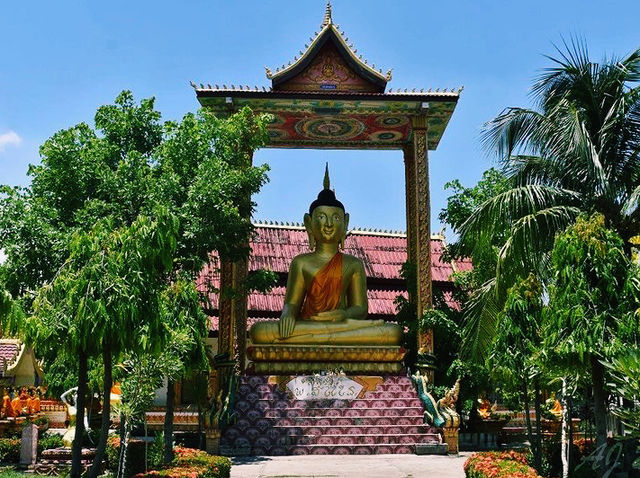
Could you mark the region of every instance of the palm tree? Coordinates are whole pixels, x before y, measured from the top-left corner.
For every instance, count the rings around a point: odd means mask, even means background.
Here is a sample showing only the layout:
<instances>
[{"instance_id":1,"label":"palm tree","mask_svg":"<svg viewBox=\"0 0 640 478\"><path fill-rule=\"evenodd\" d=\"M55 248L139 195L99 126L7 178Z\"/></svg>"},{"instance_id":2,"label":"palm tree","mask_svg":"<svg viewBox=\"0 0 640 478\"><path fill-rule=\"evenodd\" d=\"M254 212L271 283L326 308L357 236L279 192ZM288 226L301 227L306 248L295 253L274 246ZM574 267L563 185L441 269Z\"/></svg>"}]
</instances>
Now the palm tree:
<instances>
[{"instance_id":1,"label":"palm tree","mask_svg":"<svg viewBox=\"0 0 640 478\"><path fill-rule=\"evenodd\" d=\"M476 291L466 309L466 331L462 349L464 355L473 358L484 357L495 335L498 314L504 304L507 289L515 283L517 277L526 277L531 271L548 278L549 256L556 234L563 230L581 214L599 212L604 216L606 227L615 230L623 239L628 253L631 248L630 239L640 233L640 65L640 48L623 59L610 58L596 64L590 61L587 49L581 41L573 41L558 50L559 58L548 57L555 65L543 71L533 86L532 93L536 108L508 108L485 126L484 145L497 153L498 159L511 181L510 189L484 202L460 228L460 241L471 245L479 241L489 244L495 235L507 233L498 255L496 275Z\"/></svg>"}]
</instances>

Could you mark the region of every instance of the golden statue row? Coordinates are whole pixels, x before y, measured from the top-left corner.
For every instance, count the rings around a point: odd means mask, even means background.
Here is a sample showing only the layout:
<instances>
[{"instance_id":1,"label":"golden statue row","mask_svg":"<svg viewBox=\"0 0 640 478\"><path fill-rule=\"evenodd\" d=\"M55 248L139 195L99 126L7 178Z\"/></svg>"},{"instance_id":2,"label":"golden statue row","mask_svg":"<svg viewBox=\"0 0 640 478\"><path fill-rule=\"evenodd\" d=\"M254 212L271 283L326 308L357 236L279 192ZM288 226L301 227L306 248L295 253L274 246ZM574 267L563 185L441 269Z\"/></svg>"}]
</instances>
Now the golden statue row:
<instances>
[{"instance_id":1,"label":"golden statue row","mask_svg":"<svg viewBox=\"0 0 640 478\"><path fill-rule=\"evenodd\" d=\"M248 349L249 358L253 360L256 372L294 372L324 370L328 367L350 372L398 372L404 352L399 348L402 338L401 326L379 320L367 320L368 306L364 265L360 259L341 252L347 232L349 217L342 203L336 199L335 192L331 190L327 167L325 171L324 188L310 205L308 213L304 215L304 223L309 239L311 252L296 256L290 265L284 307L279 321L268 321L254 324L249 333L253 346Z\"/></svg>"}]
</instances>

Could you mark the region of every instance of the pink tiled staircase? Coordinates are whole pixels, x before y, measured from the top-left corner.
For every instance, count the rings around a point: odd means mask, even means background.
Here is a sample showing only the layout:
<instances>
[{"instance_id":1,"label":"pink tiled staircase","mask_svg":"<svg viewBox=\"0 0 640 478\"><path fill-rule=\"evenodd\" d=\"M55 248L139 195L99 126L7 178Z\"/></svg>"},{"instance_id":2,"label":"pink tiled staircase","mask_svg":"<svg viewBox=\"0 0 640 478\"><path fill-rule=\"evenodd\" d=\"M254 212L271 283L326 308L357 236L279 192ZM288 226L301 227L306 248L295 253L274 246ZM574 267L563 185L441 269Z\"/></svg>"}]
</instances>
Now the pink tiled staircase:
<instances>
[{"instance_id":1,"label":"pink tiled staircase","mask_svg":"<svg viewBox=\"0 0 640 478\"><path fill-rule=\"evenodd\" d=\"M235 409L237 416L236 424L227 429L221 438L221 453L228 455L292 455L315 454L388 454L415 453L415 445L433 445L433 449L444 449L438 429L423 424L423 409L409 377L386 376L374 391L366 392L362 398L353 400L326 400L300 401L289 398L285 392L279 391L275 385L269 384L265 376L245 376L240 381Z\"/></svg>"}]
</instances>

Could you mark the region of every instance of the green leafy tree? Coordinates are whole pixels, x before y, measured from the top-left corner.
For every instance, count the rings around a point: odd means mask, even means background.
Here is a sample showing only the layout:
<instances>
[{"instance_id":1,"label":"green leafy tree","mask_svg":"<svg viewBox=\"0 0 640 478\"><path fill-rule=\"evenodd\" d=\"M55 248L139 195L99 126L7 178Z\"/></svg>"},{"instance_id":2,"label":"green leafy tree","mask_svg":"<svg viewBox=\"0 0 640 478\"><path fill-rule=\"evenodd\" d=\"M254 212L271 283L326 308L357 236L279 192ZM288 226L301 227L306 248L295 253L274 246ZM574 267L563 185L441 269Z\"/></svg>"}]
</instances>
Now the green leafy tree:
<instances>
[{"instance_id":1,"label":"green leafy tree","mask_svg":"<svg viewBox=\"0 0 640 478\"><path fill-rule=\"evenodd\" d=\"M0 324L6 324L12 317L15 321L17 317L21 318L22 316L21 311L19 307L15 302L9 292L1 288L0 289Z\"/></svg>"},{"instance_id":2,"label":"green leafy tree","mask_svg":"<svg viewBox=\"0 0 640 478\"><path fill-rule=\"evenodd\" d=\"M498 253L495 278L479 289L468 312L464 348L467 354L478 357L483 356L494 333L497 317L506 298L505 292L518 278L533 272L544 279L549 276L549 256L556 235L572 224L580 213L601 213L607 226L621 236L626 253L630 250L629 240L640 232L640 209L637 204L640 193L640 87L640 49L622 59L610 58L598 63L590 60L586 47L574 43L564 51L559 50L560 58L550 60L556 65L543 72L533 86L534 108L508 108L487 125L485 143L489 149L494 150L511 183L508 190L486 201L460 227L461 241L467 244L486 243L506 231L506 235Z\"/></svg>"},{"instance_id":3,"label":"green leafy tree","mask_svg":"<svg viewBox=\"0 0 640 478\"><path fill-rule=\"evenodd\" d=\"M536 359L542 338L541 333L543 304L542 299L542 285L535 276L531 275L525 279L520 281L509 289L505 306L498 319L498 328L489 357L489 367L498 383L502 385L502 392L520 394L526 420L528 437L533 449L535 468L540 471L542 464L542 449L540 423L541 411L541 388L540 383L541 371ZM532 392L536 414L535 436L530 417L530 396Z\"/></svg>"},{"instance_id":4,"label":"green leafy tree","mask_svg":"<svg viewBox=\"0 0 640 478\"><path fill-rule=\"evenodd\" d=\"M604 364L609 375L613 389L620 395L632 403L637 403L640 398L640 349L636 346L620 353L619 355L608 360ZM640 409L636 406L629 407L617 407L613 410L621 419L626 427L636 438L640 437Z\"/></svg>"},{"instance_id":5,"label":"green leafy tree","mask_svg":"<svg viewBox=\"0 0 640 478\"><path fill-rule=\"evenodd\" d=\"M251 165L253 151L263 146L267 139L266 118L254 116L247 108L226 119L219 119L203 110L196 115L187 114L180 123L167 123L165 140L157 151L157 167L154 172L154 195L161 204L167 204L180 220L175 268L185 278L194 281L204 265L208 262L211 251L217 251L223 260L239 260L247 257L249 253L248 239L253 230L251 215L255 206L251 198L266 181L267 166L255 167ZM173 394L175 378L169 377L167 385L167 405L164 436L165 442L164 459L168 464L173 458ZM234 293L244 293L253 288L266 290L276 282L273 275L259 273ZM202 350L186 355L175 356L187 374L192 373L201 362ZM208 332L207 326L197 326L203 342ZM207 324L203 314L198 323Z\"/></svg>"},{"instance_id":6,"label":"green leafy tree","mask_svg":"<svg viewBox=\"0 0 640 478\"><path fill-rule=\"evenodd\" d=\"M471 187L465 187L456 179L445 184L445 190L451 190L452 194L448 197L446 206L439 214L439 220L450 226L455 234L460 234L462 227L480 208L484 203L505 192L510 188L510 181L504 173L494 168L490 168L484 172L477 184ZM460 237L454 242L447 245L447 254L450 258L457 259L470 258L473 263L473 270L455 275L457 282L467 291L475 289L494 277L499 251L507 234L507 230L497 231L491 236L483 236L481 241L469 242Z\"/></svg>"},{"instance_id":7,"label":"green leafy tree","mask_svg":"<svg viewBox=\"0 0 640 478\"><path fill-rule=\"evenodd\" d=\"M615 405L612 412L617 415L625 426L625 436L622 442L624 453L623 469L628 470L640 468L640 460L637 456L637 452L640 435L640 407L637 406L640 399L640 348L636 345L624 351L619 355L604 363L610 378L609 386L620 396L624 398L623 405Z\"/></svg>"},{"instance_id":8,"label":"green leafy tree","mask_svg":"<svg viewBox=\"0 0 640 478\"><path fill-rule=\"evenodd\" d=\"M448 327L444 321L442 325L451 330L439 330L441 325L435 325L435 333L446 337L446 340L435 340L436 348L447 348L436 355L447 355L446 372L447 377L461 377L461 404L464 399L471 400L473 409L476 405L476 399L480 393L486 392L490 386L490 378L482 360L472 360L459 353L463 338L464 316L462 312L443 307L450 321ZM461 238L447 245L445 256L447 260L472 259L473 270L454 273L453 279L457 287L453 296L464 312L470 305L470 295L495 276L495 270L499 248L506 235L506 230L491 237L484 237L482 241L468 242ZM480 181L472 187L464 187L459 180L449 181L444 188L453 192L447 199L447 206L440 212L439 219L450 226L455 234L459 234L462 226L486 201L509 189L509 180L501 171L491 168L484 172ZM493 338L493 332L478 335L478 339L485 337ZM434 304L444 302L434 295Z\"/></svg>"},{"instance_id":9,"label":"green leafy tree","mask_svg":"<svg viewBox=\"0 0 640 478\"><path fill-rule=\"evenodd\" d=\"M100 233L103 243L110 234L118 234L144 217L152 218L161 209L176 227L170 257L171 266L159 271L166 287L179 280L193 280L214 249L223 257L233 260L247 256L253 204L250 197L266 182L266 167L251 166L251 153L266 140L265 120L245 109L227 119L219 119L204 111L186 115L182 122L161 124L153 99L143 100L137 105L129 91L119 95L114 104L100 107L95 118L96 130L83 123L57 133L41 147L42 164L29 168L33 178L31 187L24 189L4 187L0 199L0 237L8 259L0 269L0 280L28 314L34 311L33 301L42 287L53 283L68 260L78 237ZM95 331L106 335L93 337L90 345L98 347L104 373L102 388L104 395L103 425L95 462L99 463L104 450L109 417L109 392L112 381L112 365L120 355L132 347L138 351L139 342L120 346L121 334L146 343L142 349L154 353L163 342L162 334L152 335L142 322L138 329L113 326L119 319L117 314L108 326L97 325ZM56 356L59 363L72 359L68 354L58 354L53 347L42 346L46 361L51 363ZM188 315L198 323L187 325L203 334L206 322L203 315ZM76 253L76 266L80 269L82 260L89 266L100 259ZM181 302L173 306L173 313L179 318ZM13 329L24 328L20 321L13 321ZM117 302L123 297L108 289ZM119 313L118 305L112 302L109 307ZM144 293L144 288L137 288L132 293ZM95 350L87 350L88 357L93 357ZM96 248L93 252L100 256L103 252ZM96 474L99 467L93 466L92 474ZM59 317L62 328L66 319ZM171 421L172 409L166 414ZM102 228L93 229L97 222Z\"/></svg>"},{"instance_id":10,"label":"green leafy tree","mask_svg":"<svg viewBox=\"0 0 640 478\"><path fill-rule=\"evenodd\" d=\"M434 360L433 364L435 375L435 383L452 386L457 377L450 369L452 363L456 358L461 336L459 311L449 306L442 291L435 289L433 301L434 308L428 311L418 320L417 315L417 304L404 296L397 296L394 302L397 310L396 321L407 330L403 338L403 343L407 351L404 361L407 368L413 369L417 360L417 354L416 343L418 330L432 330L435 337ZM410 296L415 297L416 284L416 267L407 261L402 267L400 273L407 283L408 289L414 292Z\"/></svg>"},{"instance_id":11,"label":"green leafy tree","mask_svg":"<svg viewBox=\"0 0 640 478\"><path fill-rule=\"evenodd\" d=\"M164 279L166 273L171 267L176 244L177 220L161 211L155 220L140 215L132 225L114 229L110 220L101 220L89 233L79 232L73 235L70 246L70 255L51 282L41 287L34 302L33 314L25 323L26 341L35 345L36 353L42 350L74 357L78 362L77 377L78 390L76 434L74 438L72 476L79 476L81 446L84 435L85 398L87 394L89 357L104 356L105 384L110 386L112 357L130 349L148 350L153 347L160 349L167 338L167 329L159 318L160 294L166 286ZM109 406L107 398L102 408L108 421Z\"/></svg>"},{"instance_id":12,"label":"green leafy tree","mask_svg":"<svg viewBox=\"0 0 640 478\"><path fill-rule=\"evenodd\" d=\"M603 215L594 215L589 219L581 217L556 239L552 256L554 276L549 292L548 314L544 317L543 335L545 339L544 348L550 351L551 359L571 371L581 368L589 373L593 389L593 403L597 446L604 447L606 443L606 427L607 399L604 361L616 358L630 344L637 344L640 337L640 318L637 305L640 300L640 277L637 266L632 264L625 251L623 239L614 231L607 229Z\"/></svg>"},{"instance_id":13,"label":"green leafy tree","mask_svg":"<svg viewBox=\"0 0 640 478\"><path fill-rule=\"evenodd\" d=\"M157 390L161 388L165 380L171 383L183 376L207 370L207 361L204 338L208 332L206 318L202 309L199 295L192 281L179 280L164 290L160 299L160 312L161 320L167 328L169 336L165 347L158 353L149 353L143 349L133 350L125 354L121 366L122 400L119 410L121 416L123 433L118 476L127 476L125 468L128 442L128 437L133 426L137 424L146 424L146 411L152 406ZM167 400L171 399L173 393L173 389L168 391Z\"/></svg>"},{"instance_id":14,"label":"green leafy tree","mask_svg":"<svg viewBox=\"0 0 640 478\"><path fill-rule=\"evenodd\" d=\"M165 292L162 313L164 317L163 322L169 324L174 335L156 363L165 368L158 371L158 375L167 379L167 398L164 428L163 462L167 463L173 460L173 422L174 386L176 379L197 376L208 369L208 361L205 340L208 335L208 320L202 309L201 299L195 287L194 281L182 279L172 284Z\"/></svg>"},{"instance_id":15,"label":"green leafy tree","mask_svg":"<svg viewBox=\"0 0 640 478\"><path fill-rule=\"evenodd\" d=\"M6 291L0 288L0 317L7 316L11 308L12 300L10 294Z\"/></svg>"},{"instance_id":16,"label":"green leafy tree","mask_svg":"<svg viewBox=\"0 0 640 478\"><path fill-rule=\"evenodd\" d=\"M466 326L460 346L462 354L455 364L460 373L470 379L469 384L474 383L478 386L470 388L478 392L489 382L489 377L485 376L478 380L482 367L478 364L484 361L468 353L469 343L475 348L487 350L495 334L495 322L484 318L488 314L498 314L499 308L494 296L485 292L493 287L500 248L504 242L508 233L506 229L496 231L491 235L486 235L469 240L464 236L459 236L456 241L448 245L446 255L452 259L470 258L473 264L473 270L454 273L454 281L462 293L456 297L465 311ZM447 200L447 206L440 212L439 219L452 227L454 233L460 234L464 226L481 208L485 203L502 194L510 188L510 181L502 171L491 168L484 172L481 180L474 187L465 187L457 180L447 183L444 189L450 189L454 192ZM474 336L465 335L470 333Z\"/></svg>"}]
</instances>

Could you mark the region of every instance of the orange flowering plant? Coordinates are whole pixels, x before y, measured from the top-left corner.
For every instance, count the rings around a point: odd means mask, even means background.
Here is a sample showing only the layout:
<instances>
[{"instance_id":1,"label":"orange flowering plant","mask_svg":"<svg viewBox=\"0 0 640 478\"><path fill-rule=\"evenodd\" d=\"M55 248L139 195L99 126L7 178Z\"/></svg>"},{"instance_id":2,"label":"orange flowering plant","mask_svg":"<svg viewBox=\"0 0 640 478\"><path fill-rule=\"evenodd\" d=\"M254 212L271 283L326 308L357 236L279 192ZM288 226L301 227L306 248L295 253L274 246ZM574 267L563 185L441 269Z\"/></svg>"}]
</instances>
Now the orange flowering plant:
<instances>
[{"instance_id":1,"label":"orange flowering plant","mask_svg":"<svg viewBox=\"0 0 640 478\"><path fill-rule=\"evenodd\" d=\"M229 478L230 474L231 463L229 459L225 457L215 456L210 455L203 451L179 446L174 448L175 458L171 465L157 470L152 470L137 475L133 478Z\"/></svg>"},{"instance_id":2,"label":"orange flowering plant","mask_svg":"<svg viewBox=\"0 0 640 478\"><path fill-rule=\"evenodd\" d=\"M466 478L541 478L534 469L527 465L526 454L513 451L506 451L504 452L484 452L476 453L469 458L465 463L464 468Z\"/></svg>"}]
</instances>

